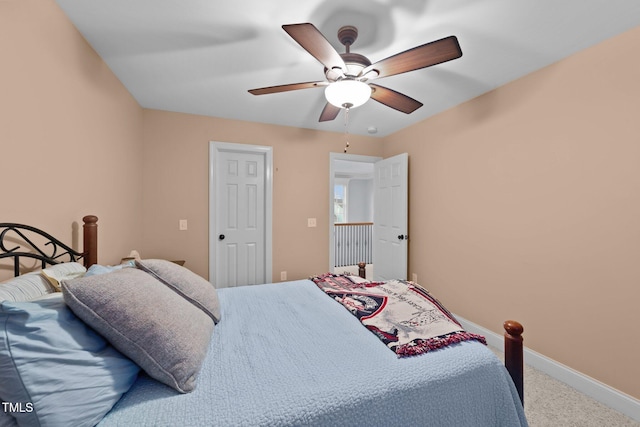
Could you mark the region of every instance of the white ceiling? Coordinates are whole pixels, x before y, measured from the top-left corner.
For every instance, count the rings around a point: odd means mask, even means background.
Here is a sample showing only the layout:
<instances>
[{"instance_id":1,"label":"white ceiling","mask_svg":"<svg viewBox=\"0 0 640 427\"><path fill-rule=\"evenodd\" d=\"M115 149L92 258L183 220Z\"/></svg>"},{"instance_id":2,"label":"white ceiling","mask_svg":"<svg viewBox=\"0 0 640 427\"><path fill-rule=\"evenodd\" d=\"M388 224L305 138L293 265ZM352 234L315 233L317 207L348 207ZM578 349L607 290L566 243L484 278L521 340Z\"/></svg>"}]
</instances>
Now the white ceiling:
<instances>
[{"instance_id":1,"label":"white ceiling","mask_svg":"<svg viewBox=\"0 0 640 427\"><path fill-rule=\"evenodd\" d=\"M56 0L65 13L141 105L148 108L338 132L345 131L344 112L331 122L319 123L318 119L325 103L323 88L257 96L249 94L248 89L291 83L324 80L323 66L304 50L281 29L282 24L312 22L341 53L344 49L335 36L342 25L357 25L360 35L350 50L366 56L373 62L422 44L451 35L457 36L463 52L460 59L420 70L376 80L380 84L421 101L425 105L408 116L372 100L350 112L348 129L350 133L367 135L370 127L377 128L376 136L385 136L484 93L608 38L640 25L640 0L263 0Z\"/></svg>"}]
</instances>

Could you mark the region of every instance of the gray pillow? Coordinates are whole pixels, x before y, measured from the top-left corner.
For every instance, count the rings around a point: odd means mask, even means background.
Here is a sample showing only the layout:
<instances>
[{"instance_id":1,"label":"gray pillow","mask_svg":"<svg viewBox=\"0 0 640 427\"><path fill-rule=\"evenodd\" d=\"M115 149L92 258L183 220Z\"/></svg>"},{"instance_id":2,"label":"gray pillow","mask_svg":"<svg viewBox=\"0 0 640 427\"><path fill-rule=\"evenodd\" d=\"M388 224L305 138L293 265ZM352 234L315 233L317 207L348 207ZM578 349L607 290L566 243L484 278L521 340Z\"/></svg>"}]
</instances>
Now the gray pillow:
<instances>
[{"instance_id":1,"label":"gray pillow","mask_svg":"<svg viewBox=\"0 0 640 427\"><path fill-rule=\"evenodd\" d=\"M77 316L103 336L116 348L135 362L151 377L183 393L193 390L210 342L214 325L208 315L172 290L158 282L156 278L138 269L128 268L105 274L63 281L62 290L66 303Z\"/></svg>"},{"instance_id":2,"label":"gray pillow","mask_svg":"<svg viewBox=\"0 0 640 427\"><path fill-rule=\"evenodd\" d=\"M188 269L170 261L158 259L149 259L147 260L136 260L136 266L155 277L209 315L217 325L220 320L220 307L216 289L212 284Z\"/></svg>"}]
</instances>

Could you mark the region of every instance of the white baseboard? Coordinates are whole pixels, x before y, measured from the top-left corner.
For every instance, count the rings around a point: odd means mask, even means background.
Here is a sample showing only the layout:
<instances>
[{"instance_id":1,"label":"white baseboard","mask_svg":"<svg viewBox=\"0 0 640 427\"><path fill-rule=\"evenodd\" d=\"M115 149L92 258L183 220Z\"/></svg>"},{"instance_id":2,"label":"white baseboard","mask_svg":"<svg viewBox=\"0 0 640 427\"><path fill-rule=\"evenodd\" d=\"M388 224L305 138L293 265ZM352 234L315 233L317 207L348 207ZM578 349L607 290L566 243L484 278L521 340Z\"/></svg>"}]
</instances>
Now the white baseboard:
<instances>
[{"instance_id":1,"label":"white baseboard","mask_svg":"<svg viewBox=\"0 0 640 427\"><path fill-rule=\"evenodd\" d=\"M524 363L572 387L582 393L613 409L618 411L635 420L640 422L640 400L634 398L605 384L530 349L524 347ZM504 339L502 335L493 332L459 316L455 316L467 331L485 336L488 344L504 352ZM526 341L526 331L523 335Z\"/></svg>"}]
</instances>

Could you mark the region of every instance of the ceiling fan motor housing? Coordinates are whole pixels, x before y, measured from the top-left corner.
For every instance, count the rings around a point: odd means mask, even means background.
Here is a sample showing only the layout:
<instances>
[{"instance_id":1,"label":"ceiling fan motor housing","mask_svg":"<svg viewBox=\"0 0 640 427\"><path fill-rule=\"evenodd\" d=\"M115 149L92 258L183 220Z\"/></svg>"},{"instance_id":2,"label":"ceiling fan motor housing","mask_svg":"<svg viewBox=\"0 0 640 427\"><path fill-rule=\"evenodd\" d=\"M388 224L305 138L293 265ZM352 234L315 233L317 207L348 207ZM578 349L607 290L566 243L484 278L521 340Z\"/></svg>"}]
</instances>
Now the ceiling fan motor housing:
<instances>
[{"instance_id":1,"label":"ceiling fan motor housing","mask_svg":"<svg viewBox=\"0 0 640 427\"><path fill-rule=\"evenodd\" d=\"M325 75L328 80L332 82L344 78L344 76L355 78L359 76L362 70L371 64L371 61L363 55L356 53L341 53L340 55L347 66L347 70L330 70L325 67Z\"/></svg>"}]
</instances>

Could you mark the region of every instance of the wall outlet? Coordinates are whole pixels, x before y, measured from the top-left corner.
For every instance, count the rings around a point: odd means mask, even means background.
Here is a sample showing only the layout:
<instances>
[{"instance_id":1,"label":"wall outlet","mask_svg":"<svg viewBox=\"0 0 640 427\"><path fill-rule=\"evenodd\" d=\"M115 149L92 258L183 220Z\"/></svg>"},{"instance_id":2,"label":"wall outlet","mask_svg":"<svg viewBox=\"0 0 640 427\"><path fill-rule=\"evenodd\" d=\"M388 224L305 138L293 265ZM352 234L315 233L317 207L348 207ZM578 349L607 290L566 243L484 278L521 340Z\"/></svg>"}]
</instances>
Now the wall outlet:
<instances>
[{"instance_id":1,"label":"wall outlet","mask_svg":"<svg viewBox=\"0 0 640 427\"><path fill-rule=\"evenodd\" d=\"M287 272L285 271L281 271L280 276L281 281L286 281L287 279Z\"/></svg>"},{"instance_id":2,"label":"wall outlet","mask_svg":"<svg viewBox=\"0 0 640 427\"><path fill-rule=\"evenodd\" d=\"M315 227L317 226L317 222L316 218L308 218L308 227Z\"/></svg>"},{"instance_id":3,"label":"wall outlet","mask_svg":"<svg viewBox=\"0 0 640 427\"><path fill-rule=\"evenodd\" d=\"M187 219L182 219L180 220L179 221L179 230L183 231L188 229Z\"/></svg>"},{"instance_id":4,"label":"wall outlet","mask_svg":"<svg viewBox=\"0 0 640 427\"><path fill-rule=\"evenodd\" d=\"M413 273L412 276L412 282L417 283L418 281L418 277L416 273Z\"/></svg>"}]
</instances>

